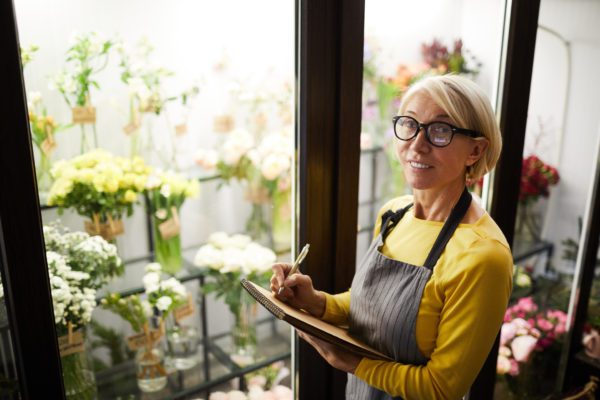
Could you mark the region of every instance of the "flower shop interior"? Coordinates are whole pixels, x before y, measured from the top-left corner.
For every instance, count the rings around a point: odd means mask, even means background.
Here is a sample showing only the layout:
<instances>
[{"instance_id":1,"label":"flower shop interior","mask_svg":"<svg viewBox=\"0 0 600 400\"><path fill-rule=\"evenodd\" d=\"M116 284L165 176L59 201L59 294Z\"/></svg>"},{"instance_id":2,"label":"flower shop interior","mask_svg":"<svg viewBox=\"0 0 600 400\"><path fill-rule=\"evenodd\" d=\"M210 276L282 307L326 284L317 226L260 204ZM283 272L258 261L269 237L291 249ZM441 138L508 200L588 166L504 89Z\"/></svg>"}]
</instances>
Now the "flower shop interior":
<instances>
[{"instance_id":1,"label":"flower shop interior","mask_svg":"<svg viewBox=\"0 0 600 400\"><path fill-rule=\"evenodd\" d=\"M594 398L600 371L600 287L595 280L600 230L600 106L594 88L600 87L600 77L594 70L600 59L600 2L588 0L470 0L403 2L376 0L242 0L153 2L13 0L0 4L1 129L0 254L0 399L343 399L346 375L332 368L286 324L261 307L238 284L243 277L268 288L273 262L290 262L308 242L312 248L301 268L321 290L337 292L348 290L357 264L372 240L376 215L386 200L411 192L393 150L393 118L403 92L424 77L453 73L475 80L491 99L503 134L503 152L496 170L468 186L499 225L511 245L514 262L513 292L496 342L466 399L539 399Z\"/></svg>"}]
</instances>

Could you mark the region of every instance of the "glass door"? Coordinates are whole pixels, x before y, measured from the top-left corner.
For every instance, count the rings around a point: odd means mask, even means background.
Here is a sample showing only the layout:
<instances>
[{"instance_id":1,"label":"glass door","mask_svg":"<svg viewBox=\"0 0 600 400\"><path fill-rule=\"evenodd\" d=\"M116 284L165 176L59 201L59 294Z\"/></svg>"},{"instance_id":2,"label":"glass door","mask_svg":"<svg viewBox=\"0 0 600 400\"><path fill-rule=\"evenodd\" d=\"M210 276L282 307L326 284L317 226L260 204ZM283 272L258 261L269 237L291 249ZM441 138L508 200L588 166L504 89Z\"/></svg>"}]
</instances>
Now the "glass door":
<instances>
[{"instance_id":1,"label":"glass door","mask_svg":"<svg viewBox=\"0 0 600 400\"><path fill-rule=\"evenodd\" d=\"M259 2L227 1L209 6L187 0L168 5L148 2L57 3L23 0L14 2L27 107L31 149L34 158L45 258L61 366L66 398L174 398L259 395L292 398L291 330L245 296L239 282L244 277L267 287L273 261L289 261L293 252L295 216L292 200L296 189L295 122L295 2L265 1Z\"/></svg>"}]
</instances>

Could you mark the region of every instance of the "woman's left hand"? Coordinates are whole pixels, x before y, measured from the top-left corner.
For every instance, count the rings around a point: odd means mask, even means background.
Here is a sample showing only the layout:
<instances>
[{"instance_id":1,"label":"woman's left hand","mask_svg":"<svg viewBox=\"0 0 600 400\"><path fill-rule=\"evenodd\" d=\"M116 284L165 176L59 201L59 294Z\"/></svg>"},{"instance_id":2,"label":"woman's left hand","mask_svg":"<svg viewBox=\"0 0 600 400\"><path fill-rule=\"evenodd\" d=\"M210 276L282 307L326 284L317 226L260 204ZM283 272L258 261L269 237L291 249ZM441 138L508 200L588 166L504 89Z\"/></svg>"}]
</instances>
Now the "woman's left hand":
<instances>
[{"instance_id":1,"label":"woman's left hand","mask_svg":"<svg viewBox=\"0 0 600 400\"><path fill-rule=\"evenodd\" d=\"M353 374L361 360L361 357L355 355L342 349L339 347L296 329L299 336L315 348L324 359L332 366L337 369Z\"/></svg>"}]
</instances>

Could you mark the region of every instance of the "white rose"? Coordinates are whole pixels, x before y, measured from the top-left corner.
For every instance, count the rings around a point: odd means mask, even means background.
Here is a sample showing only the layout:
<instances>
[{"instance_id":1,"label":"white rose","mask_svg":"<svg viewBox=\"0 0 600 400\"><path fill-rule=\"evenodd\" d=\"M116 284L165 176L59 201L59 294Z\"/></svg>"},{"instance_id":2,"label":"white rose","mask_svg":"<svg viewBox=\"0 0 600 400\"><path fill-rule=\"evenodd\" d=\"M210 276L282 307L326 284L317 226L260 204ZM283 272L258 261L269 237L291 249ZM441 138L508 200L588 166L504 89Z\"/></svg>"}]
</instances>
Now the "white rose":
<instances>
[{"instance_id":1,"label":"white rose","mask_svg":"<svg viewBox=\"0 0 600 400\"><path fill-rule=\"evenodd\" d=\"M228 248L223 251L223 266L220 270L221 273L237 272L243 269L245 265L245 256L244 252L239 249L235 248Z\"/></svg>"},{"instance_id":2,"label":"white rose","mask_svg":"<svg viewBox=\"0 0 600 400\"><path fill-rule=\"evenodd\" d=\"M223 256L222 251L211 244L208 244L201 247L196 254L194 261L194 265L200 267L208 267L214 269L219 269L223 264Z\"/></svg>"},{"instance_id":3,"label":"white rose","mask_svg":"<svg viewBox=\"0 0 600 400\"><path fill-rule=\"evenodd\" d=\"M241 234L235 234L231 236L230 235L228 242L228 246L242 249L244 248L251 243L251 239L250 236Z\"/></svg>"},{"instance_id":4,"label":"white rose","mask_svg":"<svg viewBox=\"0 0 600 400\"><path fill-rule=\"evenodd\" d=\"M264 177L268 180L273 180L289 169L291 165L289 157L281 154L271 154L266 156L262 163L261 168L261 172Z\"/></svg>"},{"instance_id":5,"label":"white rose","mask_svg":"<svg viewBox=\"0 0 600 400\"><path fill-rule=\"evenodd\" d=\"M229 241L229 235L226 234L228 233L222 232L215 232L210 235L208 239L208 242L218 248L222 248L226 247Z\"/></svg>"}]
</instances>

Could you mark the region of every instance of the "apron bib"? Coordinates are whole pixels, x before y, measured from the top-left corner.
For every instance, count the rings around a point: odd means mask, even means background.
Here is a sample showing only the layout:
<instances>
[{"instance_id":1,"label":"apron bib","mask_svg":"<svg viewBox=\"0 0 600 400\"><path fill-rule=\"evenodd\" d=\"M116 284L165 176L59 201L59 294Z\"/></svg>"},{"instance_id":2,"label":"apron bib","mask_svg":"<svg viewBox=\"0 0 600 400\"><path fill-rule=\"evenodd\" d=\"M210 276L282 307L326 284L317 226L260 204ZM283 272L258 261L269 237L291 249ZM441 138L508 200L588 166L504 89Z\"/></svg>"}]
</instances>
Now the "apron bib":
<instances>
[{"instance_id":1,"label":"apron bib","mask_svg":"<svg viewBox=\"0 0 600 400\"><path fill-rule=\"evenodd\" d=\"M465 188L457 204L444 224L422 268L417 266L391 259L381 253L381 249L387 236L413 204L411 204L394 212L390 210L383 215L380 233L374 240L362 260L352 281L349 317L349 330L351 334L402 364L423 365L429 360L418 350L416 338L416 322L423 291L443 250L470 206L471 196ZM370 386L352 374L348 374L346 393L346 400L383 400L400 399Z\"/></svg>"}]
</instances>

